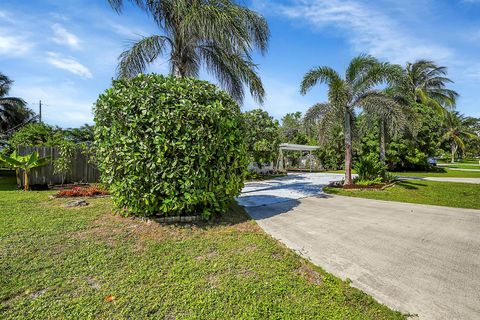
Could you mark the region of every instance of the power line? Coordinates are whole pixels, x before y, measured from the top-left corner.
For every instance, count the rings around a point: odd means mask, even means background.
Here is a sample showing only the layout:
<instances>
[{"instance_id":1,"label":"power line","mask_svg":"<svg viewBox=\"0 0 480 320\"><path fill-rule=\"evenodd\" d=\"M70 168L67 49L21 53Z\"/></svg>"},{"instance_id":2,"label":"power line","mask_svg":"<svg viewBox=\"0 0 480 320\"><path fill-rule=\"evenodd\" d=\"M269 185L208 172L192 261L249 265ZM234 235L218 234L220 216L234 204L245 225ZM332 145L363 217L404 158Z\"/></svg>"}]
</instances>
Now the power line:
<instances>
[{"instance_id":1,"label":"power line","mask_svg":"<svg viewBox=\"0 0 480 320\"><path fill-rule=\"evenodd\" d=\"M8 132L14 131L14 130L27 124L36 118L40 117L37 115L36 115L31 118L18 125L11 128L5 131L0 133L0 134L4 135L10 133Z\"/></svg>"}]
</instances>

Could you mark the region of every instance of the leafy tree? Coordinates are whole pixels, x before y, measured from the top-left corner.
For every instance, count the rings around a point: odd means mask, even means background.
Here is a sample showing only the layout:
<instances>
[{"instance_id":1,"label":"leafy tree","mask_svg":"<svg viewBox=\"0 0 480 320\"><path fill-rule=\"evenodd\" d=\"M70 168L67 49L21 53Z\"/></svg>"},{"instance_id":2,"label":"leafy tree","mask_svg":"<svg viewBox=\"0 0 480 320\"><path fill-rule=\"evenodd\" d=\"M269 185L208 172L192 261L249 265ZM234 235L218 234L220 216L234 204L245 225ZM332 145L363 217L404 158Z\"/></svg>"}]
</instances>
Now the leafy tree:
<instances>
[{"instance_id":1,"label":"leafy tree","mask_svg":"<svg viewBox=\"0 0 480 320\"><path fill-rule=\"evenodd\" d=\"M70 173L72 169L72 163L75 153L77 146L77 144L71 141L65 140L58 145L58 158L53 161L54 173L57 174L61 174L62 178L62 184L64 184L68 173Z\"/></svg>"},{"instance_id":2,"label":"leafy tree","mask_svg":"<svg viewBox=\"0 0 480 320\"><path fill-rule=\"evenodd\" d=\"M379 160L384 166L386 161L386 146L387 134L392 136L401 132L407 125L410 112L408 105L402 105L396 101L385 92L377 92L376 94L372 92L372 94L361 102L367 116L367 120L366 123L371 125L375 123L378 125L379 155Z\"/></svg>"},{"instance_id":3,"label":"leafy tree","mask_svg":"<svg viewBox=\"0 0 480 320\"><path fill-rule=\"evenodd\" d=\"M7 97L8 94L13 83L14 82L4 74L0 73L0 135L4 134L13 129L24 123L33 117L34 114L32 110L31 110L26 107L26 103L23 99L15 97Z\"/></svg>"},{"instance_id":4,"label":"leafy tree","mask_svg":"<svg viewBox=\"0 0 480 320\"><path fill-rule=\"evenodd\" d=\"M465 142L467 138L474 139L479 139L479 136L473 131L468 126L466 122L467 118L455 111L450 111L445 114L444 131L443 139L450 144L451 156L451 163L455 163L455 155L458 149L464 150L466 144Z\"/></svg>"},{"instance_id":5,"label":"leafy tree","mask_svg":"<svg viewBox=\"0 0 480 320\"><path fill-rule=\"evenodd\" d=\"M244 85L248 86L253 97L262 103L265 93L251 56L253 49L258 49L262 54L266 53L269 36L269 30L266 20L257 13L239 5L230 0L182 0L142 1L133 1L153 17L161 32L155 35L141 38L119 56L120 62L118 66L118 76L129 78L143 72L147 66L162 56L167 56L170 64L170 74L180 77L198 77L200 69L202 65L217 79L222 87L237 101L242 101L244 96ZM115 10L120 11L124 1L116 0L109 0Z\"/></svg>"},{"instance_id":6,"label":"leafy tree","mask_svg":"<svg viewBox=\"0 0 480 320\"><path fill-rule=\"evenodd\" d=\"M24 175L24 191L29 191L29 174L31 169L43 166L49 163L50 161L49 157L40 158L36 151L29 155L23 156L18 155L15 150L10 156L5 156L7 155L0 154L0 161L2 161L7 165L11 167L17 171L22 170Z\"/></svg>"},{"instance_id":7,"label":"leafy tree","mask_svg":"<svg viewBox=\"0 0 480 320\"><path fill-rule=\"evenodd\" d=\"M340 122L343 126L345 157L345 185L350 185L353 183L351 174L352 162L352 129L355 117L354 108L367 105L368 99L372 99L379 94L375 91L370 90L376 85L387 79L389 69L391 65L379 63L374 57L366 55L361 55L352 59L346 71L344 79L334 69L325 66L313 68L305 75L301 85L301 93L304 94L318 83L326 83L328 86L328 102L316 104L308 110L305 116L306 121L316 124L321 132L331 132Z\"/></svg>"},{"instance_id":8,"label":"leafy tree","mask_svg":"<svg viewBox=\"0 0 480 320\"><path fill-rule=\"evenodd\" d=\"M84 124L84 125L78 128L70 128L63 130L63 134L65 137L65 139L76 143L92 143L94 139L94 126L86 124Z\"/></svg>"},{"instance_id":9,"label":"leafy tree","mask_svg":"<svg viewBox=\"0 0 480 320\"><path fill-rule=\"evenodd\" d=\"M466 158L480 158L480 139L476 138L470 138L466 137L465 144L466 145L465 150L462 150L462 156ZM466 117L464 124L467 126L468 130L476 134L476 136L480 137L480 118Z\"/></svg>"},{"instance_id":10,"label":"leafy tree","mask_svg":"<svg viewBox=\"0 0 480 320\"><path fill-rule=\"evenodd\" d=\"M252 161L256 163L260 166L264 163L269 162L274 162L277 156L280 142L279 127L278 121L274 119L266 111L259 109L254 109L243 114L244 124L244 138L246 145L247 151Z\"/></svg>"},{"instance_id":11,"label":"leafy tree","mask_svg":"<svg viewBox=\"0 0 480 320\"><path fill-rule=\"evenodd\" d=\"M61 129L57 127L53 127L42 123L31 123L33 124L28 124L21 129L15 132L11 137L8 142L9 147L14 150L20 145L33 146L52 146L59 145L64 139L64 137Z\"/></svg>"},{"instance_id":12,"label":"leafy tree","mask_svg":"<svg viewBox=\"0 0 480 320\"><path fill-rule=\"evenodd\" d=\"M304 125L301 112L297 112L293 113L287 113L282 119L282 124L280 128L281 137L282 143L304 144L308 144L308 137L306 133L306 129Z\"/></svg>"}]
</instances>

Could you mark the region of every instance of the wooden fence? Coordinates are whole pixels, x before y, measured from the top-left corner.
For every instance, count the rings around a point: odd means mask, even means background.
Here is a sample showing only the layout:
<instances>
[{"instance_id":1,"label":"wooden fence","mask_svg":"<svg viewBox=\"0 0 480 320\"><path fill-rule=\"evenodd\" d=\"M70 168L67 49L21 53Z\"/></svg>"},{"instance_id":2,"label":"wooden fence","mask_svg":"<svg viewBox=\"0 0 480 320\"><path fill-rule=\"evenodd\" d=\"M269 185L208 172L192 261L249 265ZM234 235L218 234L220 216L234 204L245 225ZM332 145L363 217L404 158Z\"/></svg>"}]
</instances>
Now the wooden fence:
<instances>
[{"instance_id":1,"label":"wooden fence","mask_svg":"<svg viewBox=\"0 0 480 320\"><path fill-rule=\"evenodd\" d=\"M96 167L89 162L88 156L83 153L81 149L75 150L72 160L71 170L65 176L65 181L62 181L65 175L59 174L54 174L54 161L59 158L59 152L58 148L52 147L39 147L19 146L16 152L20 155L28 155L35 151L38 151L40 157L50 157L51 161L48 165L32 169L29 176L29 185L52 185L66 183L91 183L98 182L100 178L100 173ZM21 175L20 180L23 187L23 174L19 174Z\"/></svg>"}]
</instances>

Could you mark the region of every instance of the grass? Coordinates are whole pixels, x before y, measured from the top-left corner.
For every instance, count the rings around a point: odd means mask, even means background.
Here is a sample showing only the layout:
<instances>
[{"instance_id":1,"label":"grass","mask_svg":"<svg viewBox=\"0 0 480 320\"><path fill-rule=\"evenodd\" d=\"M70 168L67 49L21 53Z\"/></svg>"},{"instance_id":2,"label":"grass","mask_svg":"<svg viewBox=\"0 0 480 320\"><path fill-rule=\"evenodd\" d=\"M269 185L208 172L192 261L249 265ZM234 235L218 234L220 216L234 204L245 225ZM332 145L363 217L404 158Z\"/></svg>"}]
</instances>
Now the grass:
<instances>
[{"instance_id":1,"label":"grass","mask_svg":"<svg viewBox=\"0 0 480 320\"><path fill-rule=\"evenodd\" d=\"M470 169L480 169L480 164L479 166L478 162L475 164L461 164L463 163L457 164L459 163L451 164L452 163L446 164L440 164L439 166L443 168L453 168Z\"/></svg>"},{"instance_id":2,"label":"grass","mask_svg":"<svg viewBox=\"0 0 480 320\"><path fill-rule=\"evenodd\" d=\"M459 160L455 161L455 163L466 164L478 164L480 159L461 159L463 160ZM446 159L438 161L438 163L443 164L449 164L451 163L450 159Z\"/></svg>"},{"instance_id":3,"label":"grass","mask_svg":"<svg viewBox=\"0 0 480 320\"><path fill-rule=\"evenodd\" d=\"M111 200L107 198L88 199L90 206L68 209L62 206L66 199L49 199L50 191L24 192L15 190L14 178L0 178L0 319L59 319L70 318L93 319L230 319L405 319L405 316L378 303L366 294L306 261L263 232L254 221L248 219L241 207L233 207L222 219L209 223L189 225L164 225L153 222L123 218L112 214Z\"/></svg>"},{"instance_id":4,"label":"grass","mask_svg":"<svg viewBox=\"0 0 480 320\"><path fill-rule=\"evenodd\" d=\"M407 180L398 182L392 187L381 190L347 190L329 187L323 189L327 193L355 197L383 200L434 205L463 208L480 209L480 186L475 184L428 181L423 181Z\"/></svg>"},{"instance_id":5,"label":"grass","mask_svg":"<svg viewBox=\"0 0 480 320\"><path fill-rule=\"evenodd\" d=\"M480 178L480 171L466 171L450 170L447 168L443 169L439 167L438 171L416 171L394 172L390 172L397 176L425 177L448 177L469 178ZM324 173L337 173L344 174L344 170L337 170L333 171L327 171ZM353 169L351 173L356 173Z\"/></svg>"},{"instance_id":6,"label":"grass","mask_svg":"<svg viewBox=\"0 0 480 320\"><path fill-rule=\"evenodd\" d=\"M428 171L426 172L415 171L401 172L391 172L395 175L400 176L423 177L444 177L473 178L480 178L480 171L466 171L450 170L446 168L439 172Z\"/></svg>"}]
</instances>

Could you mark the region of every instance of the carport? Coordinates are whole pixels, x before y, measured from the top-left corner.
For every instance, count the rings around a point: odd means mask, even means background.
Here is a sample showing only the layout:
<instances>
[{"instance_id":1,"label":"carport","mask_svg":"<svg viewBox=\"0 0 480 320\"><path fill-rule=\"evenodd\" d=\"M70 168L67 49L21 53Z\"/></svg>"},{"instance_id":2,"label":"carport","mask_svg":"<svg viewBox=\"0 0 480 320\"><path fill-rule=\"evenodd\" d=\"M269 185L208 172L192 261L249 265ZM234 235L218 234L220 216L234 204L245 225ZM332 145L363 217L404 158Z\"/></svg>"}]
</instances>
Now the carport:
<instances>
[{"instance_id":1,"label":"carport","mask_svg":"<svg viewBox=\"0 0 480 320\"><path fill-rule=\"evenodd\" d=\"M283 151L308 151L310 160L311 160L312 156L311 152L317 149L319 149L319 146L312 146L296 144L283 143L279 145L279 156L277 162L277 171L282 172L286 172L286 170L284 164L284 156ZM312 169L312 161L310 161L309 166L310 166L309 170L311 173Z\"/></svg>"}]
</instances>

